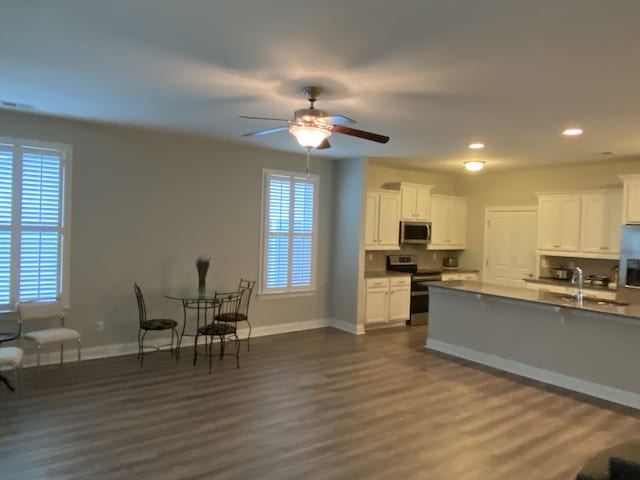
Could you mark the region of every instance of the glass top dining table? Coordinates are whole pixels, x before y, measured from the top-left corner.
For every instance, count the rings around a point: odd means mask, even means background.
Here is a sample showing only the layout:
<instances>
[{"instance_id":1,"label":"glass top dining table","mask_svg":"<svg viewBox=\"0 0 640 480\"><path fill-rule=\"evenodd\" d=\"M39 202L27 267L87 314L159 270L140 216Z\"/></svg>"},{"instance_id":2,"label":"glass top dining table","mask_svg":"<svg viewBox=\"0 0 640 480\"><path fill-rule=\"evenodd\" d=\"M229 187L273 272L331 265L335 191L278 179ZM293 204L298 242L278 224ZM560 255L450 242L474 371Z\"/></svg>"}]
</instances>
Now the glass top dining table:
<instances>
[{"instance_id":1,"label":"glass top dining table","mask_svg":"<svg viewBox=\"0 0 640 480\"><path fill-rule=\"evenodd\" d=\"M179 357L182 340L184 336L195 336L198 329L207 323L207 315L209 310L214 310L216 298L216 290L202 290L191 288L193 289L177 289L167 291L164 296L169 299L182 301L184 319L182 327L178 340L177 354ZM196 319L195 329L187 329L188 315L189 310L196 310L195 321Z\"/></svg>"}]
</instances>

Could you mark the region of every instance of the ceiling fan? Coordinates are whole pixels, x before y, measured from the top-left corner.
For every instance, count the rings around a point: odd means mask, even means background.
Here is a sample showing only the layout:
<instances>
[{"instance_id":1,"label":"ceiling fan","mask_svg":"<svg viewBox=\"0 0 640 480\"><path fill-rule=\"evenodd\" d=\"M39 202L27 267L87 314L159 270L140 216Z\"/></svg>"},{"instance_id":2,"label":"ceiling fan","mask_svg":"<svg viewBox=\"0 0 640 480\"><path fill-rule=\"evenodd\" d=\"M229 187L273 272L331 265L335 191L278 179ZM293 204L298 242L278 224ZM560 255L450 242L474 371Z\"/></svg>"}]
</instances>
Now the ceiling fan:
<instances>
[{"instance_id":1,"label":"ceiling fan","mask_svg":"<svg viewBox=\"0 0 640 480\"><path fill-rule=\"evenodd\" d=\"M304 148L326 149L331 147L327 139L333 133L339 133L385 144L389 141L389 137L349 127L344 125L356 123L355 121L343 115L330 115L325 111L317 109L313 106L322 90L319 86L308 86L301 89L310 103L309 108L301 109L295 111L293 120L267 117L246 116L240 115L239 118L278 121L284 122L288 124L280 126L248 133L242 136L251 136L264 135L288 130Z\"/></svg>"}]
</instances>

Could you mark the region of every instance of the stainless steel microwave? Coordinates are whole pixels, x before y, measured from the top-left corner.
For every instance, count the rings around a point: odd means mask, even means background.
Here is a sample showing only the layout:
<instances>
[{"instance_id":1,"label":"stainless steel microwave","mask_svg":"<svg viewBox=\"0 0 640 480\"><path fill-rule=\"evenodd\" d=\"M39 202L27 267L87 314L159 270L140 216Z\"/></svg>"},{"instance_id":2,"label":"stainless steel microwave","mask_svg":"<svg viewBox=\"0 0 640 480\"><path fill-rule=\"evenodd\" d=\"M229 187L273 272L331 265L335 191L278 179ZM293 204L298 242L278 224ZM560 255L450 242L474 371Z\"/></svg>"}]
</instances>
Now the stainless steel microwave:
<instances>
[{"instance_id":1,"label":"stainless steel microwave","mask_svg":"<svg viewBox=\"0 0 640 480\"><path fill-rule=\"evenodd\" d=\"M431 239L431 222L400 221L400 243L407 244L429 244Z\"/></svg>"}]
</instances>

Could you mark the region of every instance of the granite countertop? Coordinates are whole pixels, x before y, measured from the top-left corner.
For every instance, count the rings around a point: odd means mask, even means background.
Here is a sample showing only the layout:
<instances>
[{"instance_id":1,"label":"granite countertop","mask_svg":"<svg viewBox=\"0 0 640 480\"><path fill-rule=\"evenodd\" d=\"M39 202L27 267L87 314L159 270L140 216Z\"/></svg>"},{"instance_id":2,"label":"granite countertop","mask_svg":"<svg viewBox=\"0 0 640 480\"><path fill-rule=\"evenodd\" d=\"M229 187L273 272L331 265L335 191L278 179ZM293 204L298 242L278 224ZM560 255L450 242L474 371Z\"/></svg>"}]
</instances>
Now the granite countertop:
<instances>
[{"instance_id":1,"label":"granite countertop","mask_svg":"<svg viewBox=\"0 0 640 480\"><path fill-rule=\"evenodd\" d=\"M524 278L524 282L552 285L562 286L569 287L574 287L570 279L565 280L561 280L549 277L541 277L536 279L534 278ZM598 285L594 285L588 284L585 280L584 289L592 290L609 291L615 292L617 289L612 289L607 286Z\"/></svg>"},{"instance_id":2,"label":"granite countertop","mask_svg":"<svg viewBox=\"0 0 640 480\"><path fill-rule=\"evenodd\" d=\"M640 320L640 304L619 305L602 303L595 301L584 301L580 303L574 299L562 298L561 294L540 290L529 289L524 287L517 287L503 286L470 281L450 281L446 282L434 282L429 284L430 289L436 289L440 288L512 299L572 309L628 317Z\"/></svg>"},{"instance_id":3,"label":"granite countertop","mask_svg":"<svg viewBox=\"0 0 640 480\"><path fill-rule=\"evenodd\" d=\"M449 268L442 268L441 270L443 274L447 274L472 273L479 273L479 270L475 269L457 268L453 269Z\"/></svg>"},{"instance_id":4,"label":"granite countertop","mask_svg":"<svg viewBox=\"0 0 640 480\"><path fill-rule=\"evenodd\" d=\"M406 272L391 271L383 270L376 270L374 271L365 271L365 279L372 278L385 278L392 277L411 276L411 274Z\"/></svg>"}]
</instances>

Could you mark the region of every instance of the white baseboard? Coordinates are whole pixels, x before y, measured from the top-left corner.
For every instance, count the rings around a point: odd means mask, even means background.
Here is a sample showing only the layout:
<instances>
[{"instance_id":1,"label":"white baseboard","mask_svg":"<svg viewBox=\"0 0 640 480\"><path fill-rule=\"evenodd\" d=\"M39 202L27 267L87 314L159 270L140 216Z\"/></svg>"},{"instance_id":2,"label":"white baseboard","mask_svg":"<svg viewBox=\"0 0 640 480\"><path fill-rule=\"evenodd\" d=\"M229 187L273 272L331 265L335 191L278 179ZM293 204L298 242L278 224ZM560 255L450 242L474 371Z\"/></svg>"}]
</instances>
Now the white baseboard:
<instances>
[{"instance_id":1,"label":"white baseboard","mask_svg":"<svg viewBox=\"0 0 640 480\"><path fill-rule=\"evenodd\" d=\"M508 372L599 398L638 409L640 409L640 395L630 392L572 377L492 355L429 338L426 343L426 348L448 354Z\"/></svg>"},{"instance_id":2,"label":"white baseboard","mask_svg":"<svg viewBox=\"0 0 640 480\"><path fill-rule=\"evenodd\" d=\"M364 326L357 325L337 319L332 318L328 320L328 325L332 327L352 334L357 335L365 334Z\"/></svg>"},{"instance_id":3,"label":"white baseboard","mask_svg":"<svg viewBox=\"0 0 640 480\"><path fill-rule=\"evenodd\" d=\"M330 322L326 319L319 319L305 321L253 327L251 333L252 338L293 332L328 327ZM137 341L132 342L90 347L81 347L81 360L89 360L124 355L135 354L139 351ZM35 347L26 341L22 341L22 347L25 351L23 362L24 367L37 366L37 357L34 351ZM46 351L41 352L41 365L57 364L60 360L59 348L52 347ZM156 347L170 344L171 336L160 336L156 335L152 339L149 335L145 340L145 346ZM64 356L64 363L77 361L77 352L76 345L70 342L65 345ZM181 344L182 347L194 345L194 338L185 336ZM248 331L248 327L239 327L238 336L242 339L246 338Z\"/></svg>"}]
</instances>

